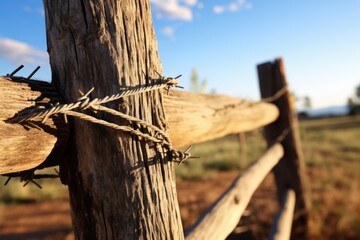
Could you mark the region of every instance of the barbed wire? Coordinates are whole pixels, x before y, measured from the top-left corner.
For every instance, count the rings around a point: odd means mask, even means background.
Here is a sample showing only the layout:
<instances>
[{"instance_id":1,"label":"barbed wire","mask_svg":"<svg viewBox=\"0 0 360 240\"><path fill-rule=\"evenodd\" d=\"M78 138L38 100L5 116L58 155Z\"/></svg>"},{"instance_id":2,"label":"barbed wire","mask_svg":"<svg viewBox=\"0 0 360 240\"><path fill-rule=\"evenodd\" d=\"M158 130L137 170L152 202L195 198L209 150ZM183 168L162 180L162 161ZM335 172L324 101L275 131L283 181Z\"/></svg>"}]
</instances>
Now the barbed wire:
<instances>
[{"instance_id":1,"label":"barbed wire","mask_svg":"<svg viewBox=\"0 0 360 240\"><path fill-rule=\"evenodd\" d=\"M175 78L168 78L162 77L150 86L140 87L135 87L110 96L106 96L103 98L95 98L91 100L88 96L94 91L94 87L85 93L79 90L80 96L75 102L66 104L60 104L50 105L46 107L42 106L20 112L16 116L6 121L10 123L31 123L32 120L40 120L44 124L52 115L63 114L67 122L67 115L81 119L92 123L97 124L132 134L137 136L141 139L154 143L156 145L160 145L167 150L167 153L171 159L175 162L181 163L192 156L187 152L178 151L172 148L170 140L166 132L165 132L158 127L141 119L101 105L125 97L161 89L165 89L169 90L172 87L177 87L178 81L177 79L180 75ZM82 112L88 109L96 111L101 111L142 126L149 130L152 130L146 133L127 125L124 126L101 119Z\"/></svg>"},{"instance_id":2,"label":"barbed wire","mask_svg":"<svg viewBox=\"0 0 360 240\"><path fill-rule=\"evenodd\" d=\"M42 107L38 107L30 110L24 111L20 113L13 118L6 122L13 123L20 123L24 121L28 121L37 118L42 118L43 123L52 115L62 113L63 115L67 111L72 110L78 108L85 110L88 108L94 108L99 105L120 99L126 97L137 94L143 93L160 89L174 87L178 84L178 80L174 78L166 78L168 79L163 79L159 82L150 86L140 87L135 87L132 89L125 90L119 93L99 99L97 98L90 100L88 96L95 88L91 88L85 95L80 91L79 91L82 96L73 103L67 104L57 104L48 108Z\"/></svg>"}]
</instances>

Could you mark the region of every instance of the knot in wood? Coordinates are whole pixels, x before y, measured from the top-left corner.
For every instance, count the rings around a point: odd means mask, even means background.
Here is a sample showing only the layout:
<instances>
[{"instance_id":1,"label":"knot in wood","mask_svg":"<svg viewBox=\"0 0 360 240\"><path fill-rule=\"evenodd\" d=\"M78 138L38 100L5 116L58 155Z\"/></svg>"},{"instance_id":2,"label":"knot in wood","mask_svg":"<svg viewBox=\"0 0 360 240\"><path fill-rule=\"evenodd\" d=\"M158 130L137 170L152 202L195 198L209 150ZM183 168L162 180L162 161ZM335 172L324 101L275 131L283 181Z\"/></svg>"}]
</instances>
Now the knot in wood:
<instances>
[{"instance_id":1,"label":"knot in wood","mask_svg":"<svg viewBox=\"0 0 360 240\"><path fill-rule=\"evenodd\" d=\"M237 194L236 196L235 194L234 199L235 204L239 204L240 202L240 198Z\"/></svg>"}]
</instances>

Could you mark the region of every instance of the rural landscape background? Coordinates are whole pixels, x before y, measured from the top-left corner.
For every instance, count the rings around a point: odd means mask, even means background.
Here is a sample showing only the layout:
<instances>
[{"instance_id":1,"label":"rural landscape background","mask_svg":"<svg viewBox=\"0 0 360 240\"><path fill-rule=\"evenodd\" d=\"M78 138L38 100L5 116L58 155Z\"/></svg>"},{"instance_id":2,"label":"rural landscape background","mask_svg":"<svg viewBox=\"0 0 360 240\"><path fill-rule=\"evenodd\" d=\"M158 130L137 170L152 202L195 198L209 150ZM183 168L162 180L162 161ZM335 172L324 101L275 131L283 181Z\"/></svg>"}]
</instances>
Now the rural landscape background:
<instances>
[{"instance_id":1,"label":"rural landscape background","mask_svg":"<svg viewBox=\"0 0 360 240\"><path fill-rule=\"evenodd\" d=\"M310 181L312 208L310 213L309 239L360 239L360 142L360 116L345 116L334 118L306 120L300 122L300 129L304 156ZM246 148L239 142L239 135L233 135L202 144L195 145L192 150L192 155L201 157L176 167L178 193L183 223L185 229L195 222L204 210L225 191L235 177L247 166L263 153L266 147L261 130L246 133ZM21 183L14 180L5 187L0 188L1 209L0 214L0 239L64 239L66 235L71 240L71 225L66 187L62 186L58 179L38 181L44 189L40 189L31 183L24 188ZM237 234L248 237L250 233L256 239L267 239L274 215L278 209L275 193L275 187L273 176L269 175L256 192L247 210L247 214L242 218L237 229ZM3 176L0 180L3 184L7 180ZM54 172L53 168L46 171Z\"/></svg>"},{"instance_id":2,"label":"rural landscape background","mask_svg":"<svg viewBox=\"0 0 360 240\"><path fill-rule=\"evenodd\" d=\"M327 0L284 1L240 0L219 1L179 0L150 0L164 76L183 74L180 83L187 90L206 93L219 93L258 101L259 93L255 65L282 55L285 60L289 84L299 111L308 114L300 122L300 132L304 157L311 190L312 207L310 212L309 239L360 239L360 116L341 113L310 116L325 112L319 108L342 109L350 107L356 112L360 103L360 0L343 1ZM260 129L243 135L233 135L193 146L191 154L200 158L190 160L179 166L175 167L179 200L184 228L188 228L226 189L240 172L261 156L267 146ZM61 185L59 179L39 180L42 190L31 183L25 187L14 178L5 186L0 185L0 240L23 239L73 239L66 185ZM42 67L35 77L50 82L51 76L46 44L44 12L41 0L14 0L0 2L3 12L0 16L0 75L5 75L23 63L26 67L18 74L26 76L38 65ZM233 236L248 239L267 239L273 217L278 209L274 180L271 173L264 181L253 197ZM8 178L0 176L0 184L4 184ZM45 173L54 173L55 169L44 169ZM334 118L328 115L342 115ZM198 75L194 81L194 71Z\"/></svg>"}]
</instances>

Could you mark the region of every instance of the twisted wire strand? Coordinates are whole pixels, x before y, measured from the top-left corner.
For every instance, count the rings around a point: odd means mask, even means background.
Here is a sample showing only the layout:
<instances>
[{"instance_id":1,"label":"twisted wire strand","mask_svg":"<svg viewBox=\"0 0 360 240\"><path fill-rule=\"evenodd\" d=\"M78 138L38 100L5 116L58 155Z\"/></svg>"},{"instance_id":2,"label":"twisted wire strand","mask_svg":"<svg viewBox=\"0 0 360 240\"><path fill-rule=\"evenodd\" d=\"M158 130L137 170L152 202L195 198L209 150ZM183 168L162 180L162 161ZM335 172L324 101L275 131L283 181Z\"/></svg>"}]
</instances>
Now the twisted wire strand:
<instances>
[{"instance_id":1,"label":"twisted wire strand","mask_svg":"<svg viewBox=\"0 0 360 240\"><path fill-rule=\"evenodd\" d=\"M65 113L68 115L73 116L93 123L102 125L111 128L122 131L127 132L131 134L139 136L139 137L155 143L159 143L163 144L167 146L171 146L169 145L171 144L161 139L156 138L150 135L134 129L128 126L121 126L114 123L111 123L107 121L90 116L86 114L81 113L74 111L69 110Z\"/></svg>"},{"instance_id":2,"label":"twisted wire strand","mask_svg":"<svg viewBox=\"0 0 360 240\"><path fill-rule=\"evenodd\" d=\"M21 113L12 118L7 122L14 123L20 123L24 121L28 121L37 118L43 118L43 123L52 115L61 113L64 114L68 111L78 108L85 110L90 107L94 108L95 106L116 100L125 97L133 95L170 87L175 86L179 82L175 79L171 78L170 79L166 79L159 83L150 86L137 88L126 90L120 93L105 97L100 99L98 98L91 100L87 97L91 92L95 88L93 88L86 94L73 103L67 104L58 104L49 108L38 107Z\"/></svg>"},{"instance_id":3,"label":"twisted wire strand","mask_svg":"<svg viewBox=\"0 0 360 240\"><path fill-rule=\"evenodd\" d=\"M170 143L170 140L167 134L162 130L154 125L151 124L145 121L135 117L128 115L104 106L100 105L93 109L97 110L102 111L122 118L127 120L144 126L156 132L155 137L158 133L167 143Z\"/></svg>"},{"instance_id":4,"label":"twisted wire strand","mask_svg":"<svg viewBox=\"0 0 360 240\"><path fill-rule=\"evenodd\" d=\"M277 100L288 92L289 90L287 85L286 85L279 90L273 95L269 97L261 99L260 103L261 102L266 102L271 103Z\"/></svg>"},{"instance_id":5,"label":"twisted wire strand","mask_svg":"<svg viewBox=\"0 0 360 240\"><path fill-rule=\"evenodd\" d=\"M72 116L94 123L103 125L114 129L123 131L135 135L139 136L139 137L155 143L159 143L172 150L170 140L166 133L157 127L140 119L100 105L102 104L113 101L124 97L146 92L152 91L163 88L169 88L178 84L178 80L174 78L169 78L165 79L160 79L161 82L150 86L131 89L124 91L120 93L105 97L101 99L97 98L90 100L88 96L95 88L91 89L85 94L79 91L82 96L74 103L64 104L57 104L48 108L40 107L23 112L17 115L8 121L12 123L21 123L25 121L28 121L41 118L43 123L51 116L57 114L64 114L65 118L68 115ZM73 110L78 108L85 111L88 108L106 112L124 119L144 126L155 131L155 136L141 132L140 130L136 130L128 126L121 126L114 123L111 123L104 120L93 117L86 114L74 111Z\"/></svg>"},{"instance_id":6,"label":"twisted wire strand","mask_svg":"<svg viewBox=\"0 0 360 240\"><path fill-rule=\"evenodd\" d=\"M36 119L42 119L43 124L50 116L58 114L62 114L66 117L68 115L79 118L83 120L118 130L130 133L148 141L159 144L168 150L173 160L180 163L191 156L187 151L184 152L178 151L172 148L170 140L167 134L159 128L141 119L131 116L101 105L105 103L120 99L120 98L165 88L168 90L172 87L176 87L178 83L177 78L167 78L163 77L154 84L150 86L142 87L135 87L110 96L107 96L103 98L94 98L92 101L88 96L95 88L90 89L86 94L79 91L82 96L75 102L67 104L60 104L58 103L47 108L43 106L21 112L13 118L8 120L7 122L14 123L20 123ZM102 111L122 118L128 121L142 125L155 132L154 136L140 131L129 126L122 126L79 112L72 110L76 109L85 110L89 108L98 111Z\"/></svg>"}]
</instances>

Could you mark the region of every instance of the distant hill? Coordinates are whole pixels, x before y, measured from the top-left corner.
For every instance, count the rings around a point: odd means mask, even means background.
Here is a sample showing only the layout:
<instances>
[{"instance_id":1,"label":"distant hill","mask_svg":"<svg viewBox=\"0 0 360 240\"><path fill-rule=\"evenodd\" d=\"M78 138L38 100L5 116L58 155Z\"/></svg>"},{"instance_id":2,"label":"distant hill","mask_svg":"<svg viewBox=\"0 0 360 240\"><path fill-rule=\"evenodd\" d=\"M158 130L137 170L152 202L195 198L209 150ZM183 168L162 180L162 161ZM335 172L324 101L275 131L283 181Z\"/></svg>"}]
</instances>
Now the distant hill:
<instances>
[{"instance_id":1,"label":"distant hill","mask_svg":"<svg viewBox=\"0 0 360 240\"><path fill-rule=\"evenodd\" d=\"M331 106L322 108L303 110L298 112L299 119L300 118L321 118L328 117L339 116L348 115L350 112L350 107L346 105L342 105L338 106Z\"/></svg>"}]
</instances>

